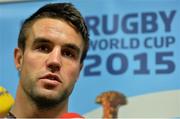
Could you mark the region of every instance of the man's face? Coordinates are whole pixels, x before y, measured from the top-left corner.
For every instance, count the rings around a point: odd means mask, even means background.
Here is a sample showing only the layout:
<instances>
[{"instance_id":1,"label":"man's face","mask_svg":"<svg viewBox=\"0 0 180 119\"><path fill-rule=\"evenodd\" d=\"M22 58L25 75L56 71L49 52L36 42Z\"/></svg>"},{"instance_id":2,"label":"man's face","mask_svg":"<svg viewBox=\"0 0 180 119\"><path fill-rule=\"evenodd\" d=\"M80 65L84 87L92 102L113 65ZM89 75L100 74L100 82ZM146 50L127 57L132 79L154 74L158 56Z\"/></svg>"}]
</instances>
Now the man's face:
<instances>
[{"instance_id":1,"label":"man's face","mask_svg":"<svg viewBox=\"0 0 180 119\"><path fill-rule=\"evenodd\" d=\"M55 19L47 18L43 18L38 20L32 25L32 29L29 31L26 43L26 47L24 53L16 58L16 54L20 54L21 50L16 51L15 56L15 61L17 58L16 65L17 69L20 69L20 84L23 89L27 95L34 99L44 99L48 101L54 101L54 103L58 103L69 96L79 75L82 65L80 62L80 60L83 50L83 43L81 35L74 30L73 27L68 24L64 21Z\"/></svg>"}]
</instances>

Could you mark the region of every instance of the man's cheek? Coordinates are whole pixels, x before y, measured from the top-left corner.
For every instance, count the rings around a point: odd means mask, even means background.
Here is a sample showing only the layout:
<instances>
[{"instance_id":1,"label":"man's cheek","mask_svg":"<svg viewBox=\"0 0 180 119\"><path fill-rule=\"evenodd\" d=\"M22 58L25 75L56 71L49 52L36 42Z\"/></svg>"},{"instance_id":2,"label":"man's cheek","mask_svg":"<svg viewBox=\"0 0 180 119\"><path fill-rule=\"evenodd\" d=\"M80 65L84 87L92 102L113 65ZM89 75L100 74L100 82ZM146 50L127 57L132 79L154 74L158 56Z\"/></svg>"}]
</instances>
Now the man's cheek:
<instances>
[{"instance_id":1,"label":"man's cheek","mask_svg":"<svg viewBox=\"0 0 180 119\"><path fill-rule=\"evenodd\" d=\"M37 66L38 68L38 65L42 62L37 61L40 60L38 58L28 57L27 56L26 60L25 64L26 62L26 67L27 67L32 70L32 71L36 69Z\"/></svg>"},{"instance_id":2,"label":"man's cheek","mask_svg":"<svg viewBox=\"0 0 180 119\"><path fill-rule=\"evenodd\" d=\"M79 69L75 67L73 67L69 69L69 74L68 75L74 80L76 80L77 76L78 78L79 73Z\"/></svg>"}]
</instances>

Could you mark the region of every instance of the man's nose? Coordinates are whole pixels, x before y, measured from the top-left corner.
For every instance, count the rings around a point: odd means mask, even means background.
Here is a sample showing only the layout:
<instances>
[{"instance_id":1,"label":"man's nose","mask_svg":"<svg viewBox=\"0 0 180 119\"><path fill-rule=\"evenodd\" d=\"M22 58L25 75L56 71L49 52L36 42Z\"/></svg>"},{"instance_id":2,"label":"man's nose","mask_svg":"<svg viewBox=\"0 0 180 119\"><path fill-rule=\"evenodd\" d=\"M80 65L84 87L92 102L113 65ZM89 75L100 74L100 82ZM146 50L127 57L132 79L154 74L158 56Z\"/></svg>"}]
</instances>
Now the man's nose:
<instances>
[{"instance_id":1,"label":"man's nose","mask_svg":"<svg viewBox=\"0 0 180 119\"><path fill-rule=\"evenodd\" d=\"M57 72L60 70L61 66L61 53L59 48L55 48L57 49L54 49L50 52L48 57L46 63L48 70L52 72L52 73Z\"/></svg>"}]
</instances>

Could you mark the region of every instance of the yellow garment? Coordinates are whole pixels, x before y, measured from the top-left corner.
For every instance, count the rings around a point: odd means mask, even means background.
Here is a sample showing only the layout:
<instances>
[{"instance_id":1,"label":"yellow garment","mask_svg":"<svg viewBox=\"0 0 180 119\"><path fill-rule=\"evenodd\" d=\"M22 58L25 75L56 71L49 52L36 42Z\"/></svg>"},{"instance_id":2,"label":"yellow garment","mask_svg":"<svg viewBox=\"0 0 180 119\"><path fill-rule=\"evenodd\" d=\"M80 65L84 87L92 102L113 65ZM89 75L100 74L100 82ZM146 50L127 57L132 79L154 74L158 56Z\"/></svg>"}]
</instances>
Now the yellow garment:
<instances>
[{"instance_id":1,"label":"yellow garment","mask_svg":"<svg viewBox=\"0 0 180 119\"><path fill-rule=\"evenodd\" d=\"M13 98L8 92L6 89L0 86L0 118L5 116L8 112L14 103L14 99Z\"/></svg>"}]
</instances>

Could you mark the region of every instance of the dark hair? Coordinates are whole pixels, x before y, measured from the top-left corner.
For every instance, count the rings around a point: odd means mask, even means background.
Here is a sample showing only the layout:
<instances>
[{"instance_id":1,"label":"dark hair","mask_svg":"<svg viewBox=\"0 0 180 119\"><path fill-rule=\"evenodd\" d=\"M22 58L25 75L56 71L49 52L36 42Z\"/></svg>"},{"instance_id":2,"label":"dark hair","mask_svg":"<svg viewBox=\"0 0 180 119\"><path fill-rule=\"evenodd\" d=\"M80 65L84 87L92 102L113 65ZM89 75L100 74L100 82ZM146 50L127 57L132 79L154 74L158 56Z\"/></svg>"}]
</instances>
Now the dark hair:
<instances>
[{"instance_id":1,"label":"dark hair","mask_svg":"<svg viewBox=\"0 0 180 119\"><path fill-rule=\"evenodd\" d=\"M86 57L89 45L89 36L87 27L83 18L79 11L70 3L50 3L52 4L48 4L42 7L33 14L33 15L26 19L22 25L19 36L18 41L18 47L22 49L23 51L25 50L26 42L27 33L32 24L37 20L41 18L52 18L65 20L66 22L71 24L75 30L77 30L82 35L84 46L83 53L81 57L81 64L85 58Z\"/></svg>"}]
</instances>

